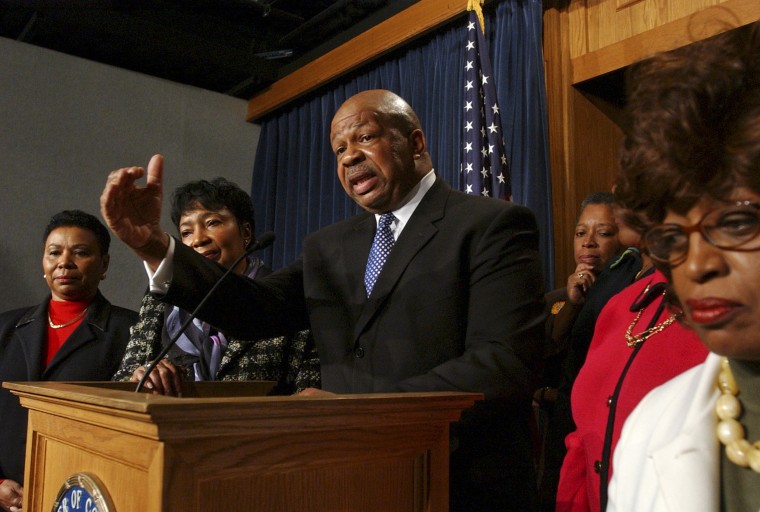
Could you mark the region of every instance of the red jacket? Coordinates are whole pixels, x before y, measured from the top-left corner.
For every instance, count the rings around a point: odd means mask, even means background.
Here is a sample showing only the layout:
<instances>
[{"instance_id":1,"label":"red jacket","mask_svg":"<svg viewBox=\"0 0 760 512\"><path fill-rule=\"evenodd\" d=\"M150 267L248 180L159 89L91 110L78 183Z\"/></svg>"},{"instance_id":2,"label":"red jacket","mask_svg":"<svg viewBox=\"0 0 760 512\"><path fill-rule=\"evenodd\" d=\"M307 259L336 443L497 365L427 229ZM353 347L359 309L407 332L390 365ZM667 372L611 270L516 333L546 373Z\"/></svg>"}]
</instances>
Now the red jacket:
<instances>
[{"instance_id":1,"label":"red jacket","mask_svg":"<svg viewBox=\"0 0 760 512\"><path fill-rule=\"evenodd\" d=\"M624 421L641 399L652 389L688 369L704 361L708 352L694 333L676 321L645 340L637 351L627 345L625 334L639 312L630 310L633 304L640 301L647 286L665 282L664 275L657 271L633 283L611 299L600 313L586 360L575 381L571 395L572 414L577 429L566 437L567 452L561 469L556 511L600 511L600 476L603 447L610 410L609 400L614 395L624 369L633 354L633 359L622 381L616 400L616 409L612 431L610 457L619 438ZM631 334L640 334L649 327L662 301L660 294L644 309ZM658 316L656 324L660 324L671 316L666 308ZM609 466L607 481L613 472Z\"/></svg>"}]
</instances>

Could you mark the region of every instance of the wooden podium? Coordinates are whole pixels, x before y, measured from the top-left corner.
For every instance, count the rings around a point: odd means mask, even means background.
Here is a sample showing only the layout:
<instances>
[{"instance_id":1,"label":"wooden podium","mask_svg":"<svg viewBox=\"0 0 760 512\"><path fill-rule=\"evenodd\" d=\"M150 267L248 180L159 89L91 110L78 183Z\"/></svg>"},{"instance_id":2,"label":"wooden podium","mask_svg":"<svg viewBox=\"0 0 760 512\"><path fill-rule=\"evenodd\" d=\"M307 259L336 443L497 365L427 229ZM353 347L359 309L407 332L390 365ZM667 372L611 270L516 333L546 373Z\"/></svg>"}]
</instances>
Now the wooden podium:
<instances>
[{"instance_id":1,"label":"wooden podium","mask_svg":"<svg viewBox=\"0 0 760 512\"><path fill-rule=\"evenodd\" d=\"M133 392L134 383L12 383L4 383L29 410L25 481L24 511L51 512L62 485L75 473L94 476L111 504L110 512L235 511L289 512L326 511L420 511L437 512L448 511L449 424L482 395L467 393L406 393L312 397L265 397L272 383L197 383L180 398Z\"/></svg>"}]
</instances>

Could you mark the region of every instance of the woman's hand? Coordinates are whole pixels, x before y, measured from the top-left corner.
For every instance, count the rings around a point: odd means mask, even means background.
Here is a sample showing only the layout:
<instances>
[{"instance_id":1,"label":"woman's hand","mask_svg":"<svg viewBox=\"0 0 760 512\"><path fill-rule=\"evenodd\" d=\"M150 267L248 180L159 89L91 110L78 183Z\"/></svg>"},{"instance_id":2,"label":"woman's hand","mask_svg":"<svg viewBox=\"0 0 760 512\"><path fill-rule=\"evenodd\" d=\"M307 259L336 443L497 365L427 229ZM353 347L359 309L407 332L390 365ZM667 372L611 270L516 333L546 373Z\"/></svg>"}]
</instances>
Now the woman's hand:
<instances>
[{"instance_id":1,"label":"woman's hand","mask_svg":"<svg viewBox=\"0 0 760 512\"><path fill-rule=\"evenodd\" d=\"M592 286L596 278L594 267L586 263L580 263L572 274L568 277L567 286L567 290L568 300L575 305L579 305L583 303L590 287Z\"/></svg>"},{"instance_id":2,"label":"woman's hand","mask_svg":"<svg viewBox=\"0 0 760 512\"><path fill-rule=\"evenodd\" d=\"M0 485L0 508L6 511L15 512L19 512L22 510L23 488L18 482L6 478Z\"/></svg>"},{"instance_id":3,"label":"woman's hand","mask_svg":"<svg viewBox=\"0 0 760 512\"><path fill-rule=\"evenodd\" d=\"M183 376L184 371L165 358L158 363L144 383L144 388L149 390L156 394L161 394L169 396L181 396ZM130 379L131 382L139 382L145 373L145 367L140 365L133 373Z\"/></svg>"}]
</instances>

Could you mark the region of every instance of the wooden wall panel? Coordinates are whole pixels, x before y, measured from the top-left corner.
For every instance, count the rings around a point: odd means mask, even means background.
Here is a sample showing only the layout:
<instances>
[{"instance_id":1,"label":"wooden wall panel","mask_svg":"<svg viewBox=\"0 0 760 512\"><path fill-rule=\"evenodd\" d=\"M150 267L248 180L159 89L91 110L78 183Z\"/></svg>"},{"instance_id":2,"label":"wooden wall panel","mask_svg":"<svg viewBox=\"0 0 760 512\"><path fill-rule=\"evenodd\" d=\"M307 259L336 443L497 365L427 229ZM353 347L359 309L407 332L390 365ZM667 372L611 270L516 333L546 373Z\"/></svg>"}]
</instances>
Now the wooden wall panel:
<instances>
[{"instance_id":1,"label":"wooden wall panel","mask_svg":"<svg viewBox=\"0 0 760 512\"><path fill-rule=\"evenodd\" d=\"M729 2L726 0L640 0L636 1L608 0L574 0L570 12L570 22L573 33L570 51L571 58L595 51L633 36L645 33L655 28L688 16L709 7Z\"/></svg>"},{"instance_id":2,"label":"wooden wall panel","mask_svg":"<svg viewBox=\"0 0 760 512\"><path fill-rule=\"evenodd\" d=\"M568 213L567 205L575 204L576 191L569 162L574 149L569 141L568 120L571 114L567 97L571 89L568 80L570 76L570 62L568 52L568 16L557 9L547 9L544 13L544 42L545 76L547 92L548 136L550 149L549 153L551 173L552 192L553 236L555 260L555 285L560 287L566 278L569 266L573 260L571 237L570 233L574 222L573 215Z\"/></svg>"},{"instance_id":3,"label":"wooden wall panel","mask_svg":"<svg viewBox=\"0 0 760 512\"><path fill-rule=\"evenodd\" d=\"M573 203L567 205L566 210L574 212L576 216L580 202L588 193L600 191L611 191L618 169L619 148L623 138L623 129L615 123L615 117L610 115L608 111L619 107L604 104L604 100L582 92L572 87L570 95L573 113L568 129L572 135L574 146L569 165L573 171L570 178L575 184L575 195ZM576 217L572 216L571 231L574 229ZM567 234L572 238L572 232Z\"/></svg>"},{"instance_id":4,"label":"wooden wall panel","mask_svg":"<svg viewBox=\"0 0 760 512\"><path fill-rule=\"evenodd\" d=\"M569 52L572 63L572 83L578 83L624 67L657 52L670 50L752 22L760 19L760 0L643 0L633 3L620 3L624 0L572 0L568 12L570 29Z\"/></svg>"}]
</instances>

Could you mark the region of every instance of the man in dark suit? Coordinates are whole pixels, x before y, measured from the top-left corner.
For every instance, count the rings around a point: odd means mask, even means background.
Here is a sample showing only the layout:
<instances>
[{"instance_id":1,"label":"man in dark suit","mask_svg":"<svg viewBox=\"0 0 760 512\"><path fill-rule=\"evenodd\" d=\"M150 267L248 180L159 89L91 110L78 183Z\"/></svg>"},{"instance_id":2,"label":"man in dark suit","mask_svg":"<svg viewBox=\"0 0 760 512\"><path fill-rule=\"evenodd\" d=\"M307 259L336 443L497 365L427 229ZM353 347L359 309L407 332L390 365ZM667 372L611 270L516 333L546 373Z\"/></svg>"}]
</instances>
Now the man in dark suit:
<instances>
[{"instance_id":1,"label":"man in dark suit","mask_svg":"<svg viewBox=\"0 0 760 512\"><path fill-rule=\"evenodd\" d=\"M312 328L319 352L324 390L310 393L354 393L457 390L485 393L486 401L465 412L452 435L452 501L454 510L531 510L534 506L533 463L527 426L533 365L540 351L543 332L543 288L535 220L530 210L504 201L464 195L436 177L417 115L400 97L388 91L371 90L349 98L334 116L329 137L337 159L338 177L346 191L366 212L318 231L304 239L303 256L292 265L256 282L232 278L198 315L221 329L250 339L273 335L295 325ZM146 172L137 166L112 172L100 201L105 222L155 271L151 284L165 301L191 311L223 272L169 238L160 227L162 157L156 155L148 166L146 188L134 184ZM381 214L393 213L390 227L392 248L373 288L365 282L365 270Z\"/></svg>"}]
</instances>

